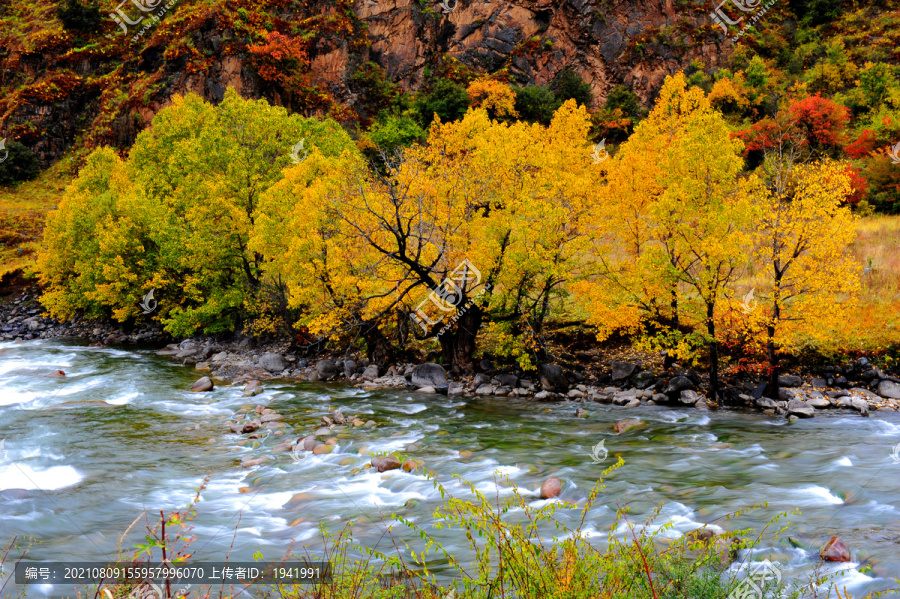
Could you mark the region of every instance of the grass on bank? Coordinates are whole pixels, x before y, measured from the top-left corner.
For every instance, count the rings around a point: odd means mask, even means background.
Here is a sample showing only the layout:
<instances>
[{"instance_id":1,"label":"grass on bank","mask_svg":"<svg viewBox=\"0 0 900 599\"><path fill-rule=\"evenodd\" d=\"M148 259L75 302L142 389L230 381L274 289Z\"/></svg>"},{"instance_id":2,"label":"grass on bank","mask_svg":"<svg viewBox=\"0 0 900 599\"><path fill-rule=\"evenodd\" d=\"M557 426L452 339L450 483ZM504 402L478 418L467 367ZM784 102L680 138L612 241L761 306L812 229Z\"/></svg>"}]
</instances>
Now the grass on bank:
<instances>
[{"instance_id":1,"label":"grass on bank","mask_svg":"<svg viewBox=\"0 0 900 599\"><path fill-rule=\"evenodd\" d=\"M452 496L434 475L423 471L445 499L426 526L393 514L385 523L384 537L392 547L387 553L355 542L351 521L335 534L322 527L323 550L305 549L305 553L289 552L284 560L329 561L333 572L331 581L317 585L253 587L255 596L297 599L732 599L746 587L747 572L753 570L749 548L776 542L788 527L781 513L759 532L750 529L721 532L714 523L671 539L672 523L658 525L659 509L642 524L630 521L627 508L620 508L604 542L594 545L588 533L592 510L603 488L602 477L585 498L577 503L552 502L536 507L508 479L496 482L509 492L490 497L457 476L468 492L466 498ZM206 480L189 506L146 523L145 543L131 556L120 553L120 562L160 561L164 554L173 564L190 564L193 521ZM241 588L120 584L82 590L79 595L109 599L191 597L200 599L246 596ZM838 585L815 575L807 583L755 578L765 597L793 599L828 596ZM465 535L474 562L460 561L432 535L432 530L454 530ZM22 556L8 551L0 563L1 572ZM604 478L623 465L622 459L602 473ZM725 515L719 523L733 522L743 513ZM844 589L841 599L851 599ZM441 566L441 576L432 570Z\"/></svg>"}]
</instances>

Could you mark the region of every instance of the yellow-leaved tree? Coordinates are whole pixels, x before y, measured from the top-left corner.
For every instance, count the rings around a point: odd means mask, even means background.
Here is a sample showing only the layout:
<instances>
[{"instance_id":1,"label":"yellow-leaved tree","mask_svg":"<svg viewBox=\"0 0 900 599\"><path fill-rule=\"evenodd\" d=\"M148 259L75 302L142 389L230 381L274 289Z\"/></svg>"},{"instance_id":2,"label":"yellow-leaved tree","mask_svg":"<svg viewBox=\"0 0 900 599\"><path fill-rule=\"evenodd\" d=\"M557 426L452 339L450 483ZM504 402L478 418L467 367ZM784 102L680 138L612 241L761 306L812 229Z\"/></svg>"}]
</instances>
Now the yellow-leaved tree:
<instances>
[{"instance_id":1,"label":"yellow-leaved tree","mask_svg":"<svg viewBox=\"0 0 900 599\"><path fill-rule=\"evenodd\" d=\"M852 189L846 164L828 160L796 164L792 152L774 150L767 155L763 169L767 186L755 197L760 207L755 234L755 260L760 268L754 293L757 303L745 308L765 307L757 316L765 327L765 339L770 372L768 394L778 399L779 387L779 351L785 348L795 350L822 342L821 333L830 324L840 322L859 294L861 265L855 263L849 248L856 236L855 217L844 201Z\"/></svg>"},{"instance_id":2,"label":"yellow-leaved tree","mask_svg":"<svg viewBox=\"0 0 900 599\"><path fill-rule=\"evenodd\" d=\"M715 327L716 309L724 298L724 290L733 282L748 259L750 242L747 230L755 209L751 200L753 183L740 181L742 141L732 139L727 124L698 87L689 88L682 73L666 79L655 107L621 149L609 167L609 183L594 210L595 272L575 287L586 301L591 323L597 325L601 337L617 330L637 331L643 328L666 339L661 343L674 351L681 339L678 329L688 324L700 329L708 348L711 397L715 400L718 390L718 344Z\"/></svg>"},{"instance_id":3,"label":"yellow-leaved tree","mask_svg":"<svg viewBox=\"0 0 900 599\"><path fill-rule=\"evenodd\" d=\"M561 108L550 126L492 122L484 110L471 110L461 122L432 124L427 143L410 149L380 169L369 169L350 159L308 159L264 196L259 234L251 244L272 257L272 271L285 277L294 303L309 309L309 321L323 333L359 329L379 362L386 352L373 351L384 331L396 336L400 345L410 336L439 340L444 363L456 370L470 368L475 342L485 318L516 321L527 311L538 328L579 254L581 216L593 186L586 182L590 174L588 153L583 151L589 124L587 112L571 103ZM279 237L264 233L271 226L288 230Z\"/></svg>"}]
</instances>

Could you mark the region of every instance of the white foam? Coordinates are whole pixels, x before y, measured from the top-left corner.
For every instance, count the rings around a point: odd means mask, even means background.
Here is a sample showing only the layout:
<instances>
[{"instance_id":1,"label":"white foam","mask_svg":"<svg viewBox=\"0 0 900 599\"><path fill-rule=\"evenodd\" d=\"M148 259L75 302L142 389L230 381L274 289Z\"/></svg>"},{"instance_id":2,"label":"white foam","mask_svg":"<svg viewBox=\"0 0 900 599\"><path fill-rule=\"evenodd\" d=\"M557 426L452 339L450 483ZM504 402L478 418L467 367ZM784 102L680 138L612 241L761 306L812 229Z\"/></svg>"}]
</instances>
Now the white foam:
<instances>
[{"instance_id":1,"label":"white foam","mask_svg":"<svg viewBox=\"0 0 900 599\"><path fill-rule=\"evenodd\" d=\"M429 408L427 405L421 404L409 404L407 405L388 405L383 407L386 409L392 411L396 411L401 412L407 414L415 414L423 411Z\"/></svg>"},{"instance_id":2,"label":"white foam","mask_svg":"<svg viewBox=\"0 0 900 599\"><path fill-rule=\"evenodd\" d=\"M25 464L18 464L14 463L0 467L0 490L13 489L38 490L56 490L75 485L83 481L83 476L71 466L58 466L36 470Z\"/></svg>"},{"instance_id":3,"label":"white foam","mask_svg":"<svg viewBox=\"0 0 900 599\"><path fill-rule=\"evenodd\" d=\"M845 456L833 462L837 466L841 466L852 467L853 465L852 461L847 457Z\"/></svg>"},{"instance_id":4,"label":"white foam","mask_svg":"<svg viewBox=\"0 0 900 599\"><path fill-rule=\"evenodd\" d=\"M812 485L791 491L795 494L818 499L823 501L807 501L801 504L809 505L839 505L844 503L844 501L831 493L829 489L816 485ZM801 505L799 500L797 505Z\"/></svg>"},{"instance_id":5,"label":"white foam","mask_svg":"<svg viewBox=\"0 0 900 599\"><path fill-rule=\"evenodd\" d=\"M143 394L137 392L133 392L131 393L127 393L121 396L112 399L104 400L108 403L112 405L124 405L130 403L134 399L138 397Z\"/></svg>"}]
</instances>

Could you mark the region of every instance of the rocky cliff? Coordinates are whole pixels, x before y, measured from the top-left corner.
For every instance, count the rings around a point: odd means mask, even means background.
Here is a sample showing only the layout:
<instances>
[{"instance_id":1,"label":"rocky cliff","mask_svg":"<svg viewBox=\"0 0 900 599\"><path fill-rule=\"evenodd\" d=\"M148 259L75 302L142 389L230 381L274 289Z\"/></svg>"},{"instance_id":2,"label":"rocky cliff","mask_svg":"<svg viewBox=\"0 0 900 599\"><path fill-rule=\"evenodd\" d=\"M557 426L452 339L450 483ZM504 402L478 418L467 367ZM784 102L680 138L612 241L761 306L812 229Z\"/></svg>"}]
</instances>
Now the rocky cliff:
<instances>
[{"instance_id":1,"label":"rocky cliff","mask_svg":"<svg viewBox=\"0 0 900 599\"><path fill-rule=\"evenodd\" d=\"M194 92L215 103L230 85L246 97L261 97L307 114L329 114L353 126L359 94L350 78L360 63L371 61L384 68L388 78L409 92L419 89L440 62L452 58L477 72L492 73L505 68L515 84L550 82L565 66L574 69L593 87L595 105L601 105L611 87L624 83L647 104L666 76L699 60L706 70L718 67L727 49L720 31L709 19L710 4L688 0L472 0L354 0L299 1L261 0L134 0L117 5L104 0L94 24L75 32L60 20L61 0L32 0L0 10L0 65L0 135L25 143L46 167L67 150L109 144L125 149L173 95ZM138 23L134 25L117 25L110 13ZM266 31L282 32L283 37L269 37L265 46Z\"/></svg>"}]
</instances>

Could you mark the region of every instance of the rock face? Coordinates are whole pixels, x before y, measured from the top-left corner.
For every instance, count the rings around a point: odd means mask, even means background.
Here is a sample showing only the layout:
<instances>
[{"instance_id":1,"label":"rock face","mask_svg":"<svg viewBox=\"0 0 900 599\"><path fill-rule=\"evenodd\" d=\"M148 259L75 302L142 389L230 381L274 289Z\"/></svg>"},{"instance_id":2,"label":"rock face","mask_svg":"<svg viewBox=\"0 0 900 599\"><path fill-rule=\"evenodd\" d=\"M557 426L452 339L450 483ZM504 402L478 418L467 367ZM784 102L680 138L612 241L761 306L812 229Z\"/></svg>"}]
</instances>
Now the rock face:
<instances>
[{"instance_id":1,"label":"rock face","mask_svg":"<svg viewBox=\"0 0 900 599\"><path fill-rule=\"evenodd\" d=\"M569 384L564 375L561 367L553 364L542 364L539 371L541 384L544 390L552 392L567 392Z\"/></svg>"},{"instance_id":2,"label":"rock face","mask_svg":"<svg viewBox=\"0 0 900 599\"><path fill-rule=\"evenodd\" d=\"M851 559L850 550L837 536L833 536L826 544L820 552L820 556L824 561L841 562L849 562Z\"/></svg>"},{"instance_id":3,"label":"rock face","mask_svg":"<svg viewBox=\"0 0 900 599\"><path fill-rule=\"evenodd\" d=\"M558 497L560 495L562 488L562 484L559 478L551 477L546 480L542 485L540 489L540 495L541 499L546 499Z\"/></svg>"},{"instance_id":4,"label":"rock face","mask_svg":"<svg viewBox=\"0 0 900 599\"><path fill-rule=\"evenodd\" d=\"M203 377L192 385L190 391L195 392L202 392L211 391L214 387L212 380L208 377Z\"/></svg>"},{"instance_id":5,"label":"rock face","mask_svg":"<svg viewBox=\"0 0 900 599\"><path fill-rule=\"evenodd\" d=\"M413 368L411 376L411 383L417 387L423 387L430 386L436 389L441 388L445 388L448 386L447 379L447 374L445 370L441 365L433 363L424 363Z\"/></svg>"},{"instance_id":6,"label":"rock face","mask_svg":"<svg viewBox=\"0 0 900 599\"><path fill-rule=\"evenodd\" d=\"M268 352L262 356L259 361L259 366L264 369L270 372L282 372L287 366L287 365L284 359L280 354Z\"/></svg>"}]
</instances>

